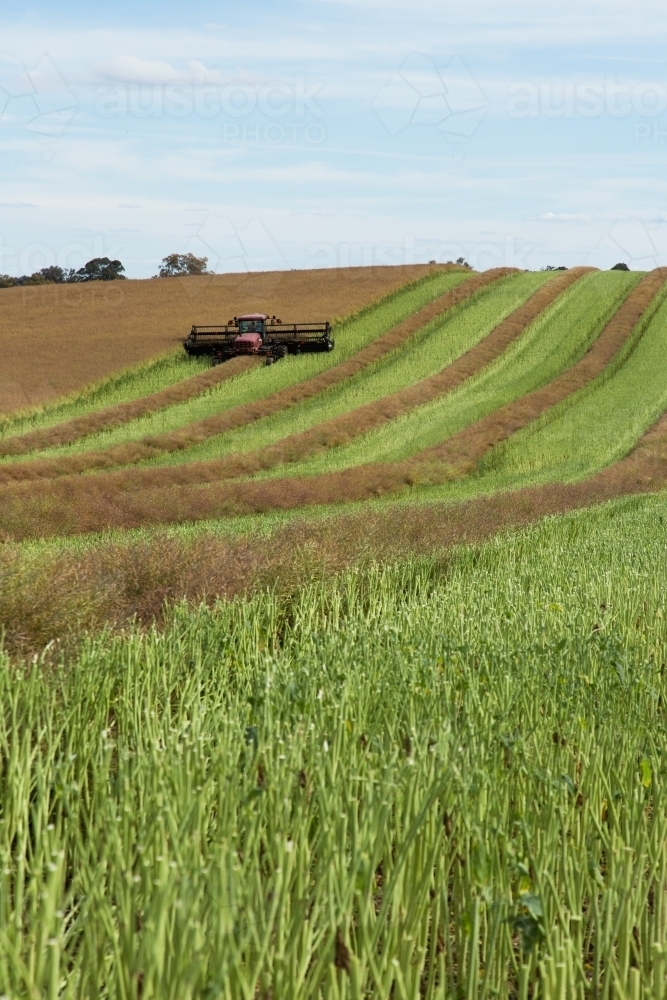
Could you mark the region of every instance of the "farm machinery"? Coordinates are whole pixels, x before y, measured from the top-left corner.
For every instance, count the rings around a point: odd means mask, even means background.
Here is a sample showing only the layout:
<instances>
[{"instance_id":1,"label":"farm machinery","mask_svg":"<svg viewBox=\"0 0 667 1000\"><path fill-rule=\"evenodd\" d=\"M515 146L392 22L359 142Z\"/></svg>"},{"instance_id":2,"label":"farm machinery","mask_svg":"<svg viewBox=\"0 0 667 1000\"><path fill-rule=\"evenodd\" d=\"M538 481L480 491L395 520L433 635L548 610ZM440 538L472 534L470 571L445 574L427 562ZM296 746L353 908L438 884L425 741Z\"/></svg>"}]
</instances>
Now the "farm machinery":
<instances>
[{"instance_id":1,"label":"farm machinery","mask_svg":"<svg viewBox=\"0 0 667 1000\"><path fill-rule=\"evenodd\" d=\"M261 313L236 316L225 325L211 326L193 326L184 344L185 351L192 356L211 355L214 366L233 357L248 355L264 356L268 365L290 354L299 354L303 352L330 351L335 347L331 334L330 322L315 323L285 324L276 317Z\"/></svg>"}]
</instances>

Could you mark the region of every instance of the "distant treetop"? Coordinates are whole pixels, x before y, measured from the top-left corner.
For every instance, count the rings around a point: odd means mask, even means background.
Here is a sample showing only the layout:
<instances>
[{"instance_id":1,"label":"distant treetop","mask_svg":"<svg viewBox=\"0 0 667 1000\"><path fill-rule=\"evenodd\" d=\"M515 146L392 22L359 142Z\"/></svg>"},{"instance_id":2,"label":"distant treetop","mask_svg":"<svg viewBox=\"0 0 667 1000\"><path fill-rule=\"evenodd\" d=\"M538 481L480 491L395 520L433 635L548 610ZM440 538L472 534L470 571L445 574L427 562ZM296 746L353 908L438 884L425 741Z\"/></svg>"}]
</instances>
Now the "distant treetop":
<instances>
[{"instance_id":1,"label":"distant treetop","mask_svg":"<svg viewBox=\"0 0 667 1000\"><path fill-rule=\"evenodd\" d=\"M30 275L23 275L19 277L8 275L0 275L0 288L20 286L30 286L50 284L77 283L101 280L105 281L125 279L124 267L120 260L111 260L107 257L93 259L77 270L73 269L65 269L56 265L48 266Z\"/></svg>"},{"instance_id":2,"label":"distant treetop","mask_svg":"<svg viewBox=\"0 0 667 1000\"><path fill-rule=\"evenodd\" d=\"M90 261L82 268L77 271L75 280L83 282L97 280L108 281L113 280L124 279L124 267L120 260L111 260L107 257L97 258Z\"/></svg>"},{"instance_id":3,"label":"distant treetop","mask_svg":"<svg viewBox=\"0 0 667 1000\"><path fill-rule=\"evenodd\" d=\"M162 278L165 277L184 276L201 275L212 273L207 270L208 258L204 256L200 258L191 253L183 254L178 254L174 253L165 257L162 261L158 276Z\"/></svg>"},{"instance_id":4,"label":"distant treetop","mask_svg":"<svg viewBox=\"0 0 667 1000\"><path fill-rule=\"evenodd\" d=\"M610 270L626 271L630 270L628 265L624 262L620 262L613 266Z\"/></svg>"}]
</instances>

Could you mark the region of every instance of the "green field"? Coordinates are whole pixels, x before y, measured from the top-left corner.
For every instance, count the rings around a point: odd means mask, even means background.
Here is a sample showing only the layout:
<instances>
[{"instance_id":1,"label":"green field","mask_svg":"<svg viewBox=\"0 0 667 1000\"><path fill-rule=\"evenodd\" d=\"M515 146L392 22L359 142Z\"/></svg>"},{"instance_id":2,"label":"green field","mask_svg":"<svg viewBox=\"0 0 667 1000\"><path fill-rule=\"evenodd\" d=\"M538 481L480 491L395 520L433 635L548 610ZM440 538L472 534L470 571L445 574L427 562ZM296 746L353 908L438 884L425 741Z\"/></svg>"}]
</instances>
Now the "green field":
<instances>
[{"instance_id":1,"label":"green field","mask_svg":"<svg viewBox=\"0 0 667 1000\"><path fill-rule=\"evenodd\" d=\"M660 997L664 986L667 921L667 812L663 794L665 742L665 504L659 497L550 521L516 536L452 554L445 563L432 560L346 573L333 583L311 584L284 601L270 594L196 611L175 609L164 632L90 638L62 666L2 667L2 782L0 988L9 996L218 997L509 996L582 997L592 995Z\"/></svg>"},{"instance_id":2,"label":"green field","mask_svg":"<svg viewBox=\"0 0 667 1000\"><path fill-rule=\"evenodd\" d=\"M604 371L487 450L460 478L406 479L362 502L344 493L368 468L390 471L550 383L578 363L642 292L644 273L585 273L520 329L507 347L451 390L343 443L221 484L218 459L250 454L387 397L448 369L543 289L554 274L517 272L492 283L413 333L398 347L322 392L242 426L133 466L0 487L0 998L42 1000L667 1000L667 425L667 283L625 325L619 347ZM256 367L181 403L54 449L3 459L0 470L41 458L76 455L176 429L298 384L354 355L468 276L442 271L405 287L337 325L336 350ZM147 395L206 369L178 353L124 373L69 399L5 421L0 434L14 436ZM179 514L178 502L255 487L265 498L245 516ZM322 482L339 483L324 502L299 501L297 490Z\"/></svg>"},{"instance_id":3,"label":"green field","mask_svg":"<svg viewBox=\"0 0 667 1000\"><path fill-rule=\"evenodd\" d=\"M638 283L638 276L613 273L593 273L574 286L537 320L525 332L499 359L453 392L398 419L344 447L333 449L318 459L294 465L289 471L290 475L313 475L370 461L387 461L398 460L446 439L454 433L520 396L549 382L582 356L629 292ZM285 475L286 469L271 473Z\"/></svg>"}]
</instances>

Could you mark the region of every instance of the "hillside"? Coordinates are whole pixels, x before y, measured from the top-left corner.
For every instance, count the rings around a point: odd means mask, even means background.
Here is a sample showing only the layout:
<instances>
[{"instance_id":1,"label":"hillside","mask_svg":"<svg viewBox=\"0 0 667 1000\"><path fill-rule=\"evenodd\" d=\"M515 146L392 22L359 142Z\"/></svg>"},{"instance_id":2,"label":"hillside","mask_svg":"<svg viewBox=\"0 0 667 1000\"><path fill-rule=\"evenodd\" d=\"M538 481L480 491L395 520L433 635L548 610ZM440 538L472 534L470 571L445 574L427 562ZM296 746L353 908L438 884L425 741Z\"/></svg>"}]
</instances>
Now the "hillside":
<instances>
[{"instance_id":1,"label":"hillside","mask_svg":"<svg viewBox=\"0 0 667 1000\"><path fill-rule=\"evenodd\" d=\"M667 405L662 363L667 315L665 273L600 272L577 268L563 273L524 273L502 268L479 275L460 270L437 270L406 284L335 327L336 351L288 358L269 368L250 359L237 359L212 369L206 359L190 360L180 350L38 412L5 420L0 439L0 527L11 537L76 533L317 507L390 495L458 500L509 489L547 488L548 484L583 481L607 495L660 458L661 425L633 452Z\"/></svg>"},{"instance_id":2,"label":"hillside","mask_svg":"<svg viewBox=\"0 0 667 1000\"><path fill-rule=\"evenodd\" d=\"M426 265L384 267L377 266L319 270L227 274L202 277L101 282L73 285L49 285L4 289L0 301L0 348L3 360L0 376L0 415L30 406L34 406L70 393L172 349L187 335L193 323L224 323L230 315L259 309L294 322L338 317L361 308L400 285L433 269Z\"/></svg>"},{"instance_id":3,"label":"hillside","mask_svg":"<svg viewBox=\"0 0 667 1000\"><path fill-rule=\"evenodd\" d=\"M501 268L482 273L437 269L404 282L335 324L335 351L284 358L270 367L245 357L213 367L176 350L0 424L0 759L0 905L0 994L10 996L321 1000L374 999L663 1000L667 992L667 714L667 493L667 271L530 273Z\"/></svg>"}]
</instances>

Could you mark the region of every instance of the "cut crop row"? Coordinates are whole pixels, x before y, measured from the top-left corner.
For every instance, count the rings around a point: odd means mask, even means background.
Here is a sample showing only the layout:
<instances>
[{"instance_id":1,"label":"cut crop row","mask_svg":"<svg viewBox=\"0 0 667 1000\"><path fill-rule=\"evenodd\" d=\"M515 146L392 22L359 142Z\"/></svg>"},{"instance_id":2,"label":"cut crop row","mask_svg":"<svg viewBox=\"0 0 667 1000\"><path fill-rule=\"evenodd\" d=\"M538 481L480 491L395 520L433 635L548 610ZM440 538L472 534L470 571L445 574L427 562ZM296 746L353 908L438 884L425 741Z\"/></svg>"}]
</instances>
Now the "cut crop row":
<instances>
[{"instance_id":1,"label":"cut crop row","mask_svg":"<svg viewBox=\"0 0 667 1000\"><path fill-rule=\"evenodd\" d=\"M30 452L68 444L97 432L119 426L140 417L195 398L233 377L237 376L258 364L259 359L251 357L236 357L224 366L209 368L149 395L144 395L133 400L104 408L51 427L32 431L17 437L10 437L0 440L0 457L24 455Z\"/></svg>"},{"instance_id":2,"label":"cut crop row","mask_svg":"<svg viewBox=\"0 0 667 1000\"><path fill-rule=\"evenodd\" d=\"M596 272L585 277L535 320L521 337L516 341L494 362L449 394L424 405L344 446L335 448L289 469L289 475L316 475L370 462L396 462L443 441L518 398L552 381L581 358L591 346L624 300L641 279L641 275L621 272Z\"/></svg>"},{"instance_id":3,"label":"cut crop row","mask_svg":"<svg viewBox=\"0 0 667 1000\"><path fill-rule=\"evenodd\" d=\"M5 487L3 491L4 508L2 517L5 530L22 536L97 530L107 527L128 527L157 522L188 520L363 499L400 490L414 484L441 482L452 476L451 466L433 460L432 448L404 462L364 466L311 478L212 484L205 486L184 485L167 489L147 489L139 491L110 490L107 477L86 477L85 481L70 479L50 482L47 495L26 486ZM585 357L556 382L570 386L582 385L601 371L630 337L653 300L662 289L665 273L660 269L649 274L629 296ZM545 399L537 392L526 399ZM530 412L524 399L522 412Z\"/></svg>"},{"instance_id":4,"label":"cut crop row","mask_svg":"<svg viewBox=\"0 0 667 1000\"><path fill-rule=\"evenodd\" d=\"M189 358L180 350L170 352L154 360L124 370L102 381L62 399L0 418L0 447L4 447L7 440L32 434L65 423L82 418L98 410L124 404L149 394L153 394L189 378L208 367L208 359Z\"/></svg>"},{"instance_id":5,"label":"cut crop row","mask_svg":"<svg viewBox=\"0 0 667 1000\"><path fill-rule=\"evenodd\" d=\"M509 269L498 269L462 281L459 273L438 275L438 280L449 285L448 290L434 298L429 294L430 303L421 308L344 360L334 364L331 354L306 356L311 368L315 364L320 370L318 374L294 383L294 374L297 366L282 362L271 369L260 369L261 374L271 375L274 369L283 369L285 376L277 375L288 383L286 387L249 403L228 407L203 420L185 426L176 431L134 442L130 441L104 450L0 465L0 481L16 481L64 475L134 463L161 453L184 448L230 428L243 426L269 414L284 410L349 378L397 348L434 317L465 302L498 280L513 272ZM206 406L217 405L212 393L208 394ZM173 409L188 410L188 404ZM231 397L229 391L225 397L228 405ZM248 383L252 373L242 381ZM372 322L365 327L372 329Z\"/></svg>"},{"instance_id":6,"label":"cut crop row","mask_svg":"<svg viewBox=\"0 0 667 1000\"><path fill-rule=\"evenodd\" d=\"M631 345L633 349L619 366L612 364L595 380L493 451L481 463L479 472L482 480L489 476L507 483L548 478L571 479L589 475L622 457L667 408L667 386L664 361L667 350L667 300L665 294L643 335Z\"/></svg>"}]
</instances>

